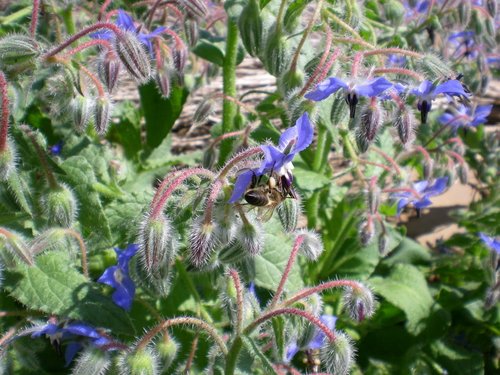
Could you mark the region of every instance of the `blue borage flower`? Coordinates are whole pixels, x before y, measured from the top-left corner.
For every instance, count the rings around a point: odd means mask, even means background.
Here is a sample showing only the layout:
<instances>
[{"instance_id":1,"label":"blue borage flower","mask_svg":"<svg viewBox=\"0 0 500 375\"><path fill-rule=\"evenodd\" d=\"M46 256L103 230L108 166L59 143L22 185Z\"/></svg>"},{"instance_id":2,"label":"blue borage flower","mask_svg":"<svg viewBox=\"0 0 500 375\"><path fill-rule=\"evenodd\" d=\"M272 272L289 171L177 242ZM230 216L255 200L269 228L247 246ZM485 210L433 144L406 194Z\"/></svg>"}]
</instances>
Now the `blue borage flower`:
<instances>
[{"instance_id":1,"label":"blue borage flower","mask_svg":"<svg viewBox=\"0 0 500 375\"><path fill-rule=\"evenodd\" d=\"M453 109L452 111L446 112L439 117L438 120L442 125L450 126L456 129L460 127L466 127L468 126L475 127L486 122L488 117L491 112L493 105L488 105L478 106L474 108L472 107L468 107L464 105L460 105L457 109Z\"/></svg>"},{"instance_id":2,"label":"blue borage flower","mask_svg":"<svg viewBox=\"0 0 500 375\"><path fill-rule=\"evenodd\" d=\"M500 242L497 238L488 236L484 233L480 232L479 236L481 240L490 250L496 252L499 256L500 254Z\"/></svg>"},{"instance_id":3,"label":"blue borage flower","mask_svg":"<svg viewBox=\"0 0 500 375\"><path fill-rule=\"evenodd\" d=\"M49 147L49 150L51 154L55 156L59 156L61 154L63 146L63 141L58 141L57 143Z\"/></svg>"},{"instance_id":4,"label":"blue borage flower","mask_svg":"<svg viewBox=\"0 0 500 375\"><path fill-rule=\"evenodd\" d=\"M475 39L475 33L472 31L463 31L452 33L448 38L448 40L455 49L452 54L453 58L457 59L465 57L466 58L473 59L477 57L478 53L479 47Z\"/></svg>"},{"instance_id":5,"label":"blue borage flower","mask_svg":"<svg viewBox=\"0 0 500 375\"><path fill-rule=\"evenodd\" d=\"M97 281L101 283L109 285L116 289L112 295L112 298L115 304L126 310L130 310L135 293L135 285L129 275L129 263L132 257L135 255L139 248L138 244L131 244L124 250L116 248L114 249L117 254L118 260L117 265L108 267Z\"/></svg>"},{"instance_id":6,"label":"blue borage flower","mask_svg":"<svg viewBox=\"0 0 500 375\"><path fill-rule=\"evenodd\" d=\"M284 131L280 137L278 147L271 145L263 145L261 148L264 154L264 159L258 169L248 170L242 173L237 177L232 195L228 203L235 203L242 197L254 176L260 176L271 171L279 176L286 187L291 186L293 179L292 170L293 168L292 161L295 155L307 148L312 143L314 132L313 126L306 111L297 121L295 125Z\"/></svg>"},{"instance_id":7,"label":"blue borage flower","mask_svg":"<svg viewBox=\"0 0 500 375\"><path fill-rule=\"evenodd\" d=\"M289 343L286 348L285 360L288 364L300 350L316 350L321 349L324 343L326 337L323 331L322 331L315 326L315 330L311 340L300 347L296 339L296 338ZM322 315L319 320L325 325L332 331L334 330L337 317L330 315Z\"/></svg>"},{"instance_id":8,"label":"blue borage flower","mask_svg":"<svg viewBox=\"0 0 500 375\"><path fill-rule=\"evenodd\" d=\"M334 93L342 89L345 91L345 99L350 108L350 117L354 119L356 106L358 102L358 97L361 96L370 98L378 96L394 85L383 77L374 78L362 81L344 81L335 77L330 77L317 85L315 90L312 91L305 95L305 98L315 101L320 101L325 99Z\"/></svg>"},{"instance_id":9,"label":"blue borage flower","mask_svg":"<svg viewBox=\"0 0 500 375\"><path fill-rule=\"evenodd\" d=\"M33 338L44 336L48 337L53 345L60 346L62 343L67 344L65 352L65 362L67 367L70 364L76 354L85 346L89 345L106 350L112 350L116 348L108 347L112 342L109 338L104 336L94 328L82 322L72 322L62 326L51 323L45 325L34 329L29 329L28 332L33 332L31 336Z\"/></svg>"},{"instance_id":10,"label":"blue borage flower","mask_svg":"<svg viewBox=\"0 0 500 375\"><path fill-rule=\"evenodd\" d=\"M439 94L443 94L451 96L457 96L468 97L469 95L464 89L460 81L456 80L449 80L440 84L436 85L425 79L417 88L410 90L410 93L418 97L417 107L421 114L421 119L422 123L426 123L428 114L432 107L432 102Z\"/></svg>"},{"instance_id":11,"label":"blue borage flower","mask_svg":"<svg viewBox=\"0 0 500 375\"><path fill-rule=\"evenodd\" d=\"M118 15L115 24L121 29L125 31L134 32L137 36L141 43L145 45L151 55L153 55L153 48L151 40L152 39L158 36L166 30L166 27L158 27L150 33L142 33L138 31L141 29L136 27L133 18L129 14L122 10L118 10ZM113 32L109 30L104 30L91 34L90 37L96 39L112 40L115 36Z\"/></svg>"},{"instance_id":12,"label":"blue borage flower","mask_svg":"<svg viewBox=\"0 0 500 375\"><path fill-rule=\"evenodd\" d=\"M399 192L392 194L391 198L397 201L397 214L398 216L402 213L403 208L411 204L415 209L420 210L431 205L432 201L428 198L442 194L447 187L448 177L442 177L435 180L433 184L426 180L419 181L413 184L413 188L412 191Z\"/></svg>"},{"instance_id":13,"label":"blue borage flower","mask_svg":"<svg viewBox=\"0 0 500 375\"><path fill-rule=\"evenodd\" d=\"M408 22L420 16L425 14L428 10L430 4L430 0L422 0L420 1L403 1L403 5L405 9L405 21Z\"/></svg>"},{"instance_id":14,"label":"blue borage flower","mask_svg":"<svg viewBox=\"0 0 500 375\"><path fill-rule=\"evenodd\" d=\"M405 67L407 58L403 55L397 54L391 54L387 56L386 63L385 65L388 67Z\"/></svg>"}]
</instances>

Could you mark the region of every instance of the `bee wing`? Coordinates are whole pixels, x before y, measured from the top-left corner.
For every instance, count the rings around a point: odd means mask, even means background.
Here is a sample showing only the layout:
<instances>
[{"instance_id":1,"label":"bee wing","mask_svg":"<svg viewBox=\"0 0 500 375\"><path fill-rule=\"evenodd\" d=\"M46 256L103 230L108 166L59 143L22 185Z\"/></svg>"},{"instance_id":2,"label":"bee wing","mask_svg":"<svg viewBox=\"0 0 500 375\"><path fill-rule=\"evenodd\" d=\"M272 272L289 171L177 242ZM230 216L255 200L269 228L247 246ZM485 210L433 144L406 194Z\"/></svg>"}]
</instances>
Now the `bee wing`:
<instances>
[{"instance_id":1,"label":"bee wing","mask_svg":"<svg viewBox=\"0 0 500 375\"><path fill-rule=\"evenodd\" d=\"M261 222L266 222L270 220L273 214L276 207L277 206L273 204L265 207L259 207L258 210L258 217Z\"/></svg>"}]
</instances>

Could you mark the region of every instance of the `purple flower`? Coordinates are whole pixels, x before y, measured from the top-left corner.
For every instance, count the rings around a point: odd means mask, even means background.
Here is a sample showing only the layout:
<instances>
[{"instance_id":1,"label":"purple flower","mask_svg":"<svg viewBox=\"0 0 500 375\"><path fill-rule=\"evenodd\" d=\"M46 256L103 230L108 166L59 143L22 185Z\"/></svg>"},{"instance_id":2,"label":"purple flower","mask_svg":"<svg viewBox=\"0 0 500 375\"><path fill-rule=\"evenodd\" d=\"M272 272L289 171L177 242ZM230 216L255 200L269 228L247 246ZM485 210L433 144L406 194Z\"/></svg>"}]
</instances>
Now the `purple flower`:
<instances>
[{"instance_id":1,"label":"purple flower","mask_svg":"<svg viewBox=\"0 0 500 375\"><path fill-rule=\"evenodd\" d=\"M314 132L313 126L306 111L298 120L293 127L287 129L280 137L278 147L271 145L263 145L261 148L264 154L264 159L258 169L254 170L249 170L240 174L235 183L233 192L229 202L234 203L239 200L246 190L252 179L265 173L271 171L280 177L282 182L288 187L290 187L293 179L292 170L293 168L292 161L296 154L307 148L311 143L313 138Z\"/></svg>"},{"instance_id":2,"label":"purple flower","mask_svg":"<svg viewBox=\"0 0 500 375\"><path fill-rule=\"evenodd\" d=\"M44 335L50 339L52 345L58 347L63 343L67 344L65 352L65 357L66 367L70 364L76 354L86 345L91 345L95 347L105 349L105 347L111 344L111 340L100 333L94 328L84 323L78 322L72 322L62 326L51 323L33 330L27 330L32 333L31 338L37 338Z\"/></svg>"},{"instance_id":3,"label":"purple flower","mask_svg":"<svg viewBox=\"0 0 500 375\"><path fill-rule=\"evenodd\" d=\"M135 285L129 275L129 263L132 257L135 255L139 248L139 246L135 244L131 244L124 250L122 250L115 248L118 258L118 264L114 266L108 267L97 281L101 283L109 285L115 288L115 292L112 294L112 298L115 304L126 310L130 310L135 293Z\"/></svg>"},{"instance_id":4,"label":"purple flower","mask_svg":"<svg viewBox=\"0 0 500 375\"><path fill-rule=\"evenodd\" d=\"M138 31L141 29L135 26L133 18L129 14L122 10L118 10L118 15L115 24L122 30L131 32L135 33L137 37L146 47L151 54L153 54L153 48L152 44L151 39L156 37L165 31L167 27L158 27L150 33L142 33ZM97 39L112 40L115 36L113 32L109 30L103 30L90 35L92 38Z\"/></svg>"},{"instance_id":5,"label":"purple flower","mask_svg":"<svg viewBox=\"0 0 500 375\"><path fill-rule=\"evenodd\" d=\"M345 98L350 108L350 117L354 119L356 104L357 106L359 96L370 97L375 97L383 93L384 91L393 86L393 84L386 79L381 77L363 81L344 81L335 77L330 77L317 85L315 90L312 91L305 95L306 98L315 101L320 101L325 99L341 89L345 90Z\"/></svg>"},{"instance_id":6,"label":"purple flower","mask_svg":"<svg viewBox=\"0 0 500 375\"><path fill-rule=\"evenodd\" d=\"M462 105L457 109L453 110L453 112L446 112L440 116L438 120L442 124L447 126L451 126L457 129L460 127L472 126L473 127L477 126L486 122L489 115L494 105L477 106L476 108L469 107Z\"/></svg>"},{"instance_id":7,"label":"purple flower","mask_svg":"<svg viewBox=\"0 0 500 375\"><path fill-rule=\"evenodd\" d=\"M397 207L397 211L398 217L402 211L403 208L411 204L419 213L422 208L430 206L432 202L429 198L443 193L447 186L448 178L446 177L436 179L432 185L426 180L419 181L413 184L413 189L404 192L400 192L392 194L392 199L398 200Z\"/></svg>"},{"instance_id":8,"label":"purple flower","mask_svg":"<svg viewBox=\"0 0 500 375\"><path fill-rule=\"evenodd\" d=\"M386 65L388 67L401 67L405 66L406 62L406 58L404 55L396 54L392 54L387 56Z\"/></svg>"},{"instance_id":9,"label":"purple flower","mask_svg":"<svg viewBox=\"0 0 500 375\"><path fill-rule=\"evenodd\" d=\"M51 154L56 156L60 155L62 151L63 143L62 141L58 141L58 142L50 147L49 150Z\"/></svg>"},{"instance_id":10,"label":"purple flower","mask_svg":"<svg viewBox=\"0 0 500 375\"><path fill-rule=\"evenodd\" d=\"M427 80L424 80L419 87L411 90L410 93L418 97L419 99L417 106L418 109L421 113L421 119L422 123L426 123L428 114L432 107L432 101L440 94L444 94L452 96L459 96L468 97L469 95L464 89L459 80L449 80L436 86L431 82Z\"/></svg>"},{"instance_id":11,"label":"purple flower","mask_svg":"<svg viewBox=\"0 0 500 375\"><path fill-rule=\"evenodd\" d=\"M315 350L320 349L323 345L326 337L323 331L315 327L315 331L313 336L311 340L300 347L296 339L292 340L286 347L286 357L285 359L287 363L291 361L298 351L303 350ZM319 320L325 325L332 331L334 330L337 317L330 315L322 315Z\"/></svg>"},{"instance_id":12,"label":"purple flower","mask_svg":"<svg viewBox=\"0 0 500 375\"><path fill-rule=\"evenodd\" d=\"M480 232L479 236L482 241L490 250L494 251L498 254L500 255L500 242L497 238L488 236L484 233Z\"/></svg>"},{"instance_id":13,"label":"purple flower","mask_svg":"<svg viewBox=\"0 0 500 375\"><path fill-rule=\"evenodd\" d=\"M448 40L455 49L452 56L457 59L465 57L466 58L473 59L477 57L479 48L475 40L475 33L472 31L462 31L453 33L449 36Z\"/></svg>"}]
</instances>

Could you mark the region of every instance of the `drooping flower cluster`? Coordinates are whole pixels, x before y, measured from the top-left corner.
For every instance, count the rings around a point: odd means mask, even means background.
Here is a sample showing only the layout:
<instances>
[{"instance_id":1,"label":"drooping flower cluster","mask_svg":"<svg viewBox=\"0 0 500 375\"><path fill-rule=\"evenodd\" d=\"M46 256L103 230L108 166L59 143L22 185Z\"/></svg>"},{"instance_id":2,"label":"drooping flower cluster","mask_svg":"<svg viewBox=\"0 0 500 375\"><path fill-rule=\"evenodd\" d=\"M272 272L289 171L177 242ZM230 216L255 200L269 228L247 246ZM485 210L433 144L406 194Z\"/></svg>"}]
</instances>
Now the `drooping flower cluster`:
<instances>
[{"instance_id":1,"label":"drooping flower cluster","mask_svg":"<svg viewBox=\"0 0 500 375\"><path fill-rule=\"evenodd\" d=\"M419 213L420 210L429 206L432 204L431 197L442 194L447 187L448 178L443 177L441 178L437 178L431 185L430 181L425 180L414 183L412 188L407 191L394 193L391 198L397 201L397 214L400 215L403 209L411 204Z\"/></svg>"}]
</instances>

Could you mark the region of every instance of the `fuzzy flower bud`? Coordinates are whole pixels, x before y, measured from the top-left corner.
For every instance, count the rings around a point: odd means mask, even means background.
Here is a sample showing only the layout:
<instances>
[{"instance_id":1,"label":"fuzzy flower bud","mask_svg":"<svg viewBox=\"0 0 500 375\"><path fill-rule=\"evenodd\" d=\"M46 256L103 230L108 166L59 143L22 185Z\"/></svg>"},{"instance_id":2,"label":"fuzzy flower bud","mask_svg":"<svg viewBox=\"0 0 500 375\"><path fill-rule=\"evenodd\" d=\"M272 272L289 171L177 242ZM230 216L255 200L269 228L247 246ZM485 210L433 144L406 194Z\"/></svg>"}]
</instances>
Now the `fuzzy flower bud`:
<instances>
[{"instance_id":1,"label":"fuzzy flower bud","mask_svg":"<svg viewBox=\"0 0 500 375\"><path fill-rule=\"evenodd\" d=\"M128 352L123 354L118 361L118 366L121 375L155 375L159 374L158 368L159 366L158 355L151 347L147 347L136 351Z\"/></svg>"},{"instance_id":2,"label":"fuzzy flower bud","mask_svg":"<svg viewBox=\"0 0 500 375\"><path fill-rule=\"evenodd\" d=\"M16 152L13 142L8 139L4 150L0 150L0 181L4 181L8 179L11 173L15 170Z\"/></svg>"},{"instance_id":3,"label":"fuzzy flower bud","mask_svg":"<svg viewBox=\"0 0 500 375\"><path fill-rule=\"evenodd\" d=\"M381 233L378 238L378 249L381 256L386 256L387 254L388 247L389 243L389 239L387 235L385 233Z\"/></svg>"},{"instance_id":4,"label":"fuzzy flower bud","mask_svg":"<svg viewBox=\"0 0 500 375\"><path fill-rule=\"evenodd\" d=\"M59 187L48 191L42 199L42 204L44 211L50 225L54 225L69 228L73 223L75 219L77 208L76 200L74 194L70 188L63 184L59 184Z\"/></svg>"},{"instance_id":5,"label":"fuzzy flower bud","mask_svg":"<svg viewBox=\"0 0 500 375\"><path fill-rule=\"evenodd\" d=\"M403 108L398 110L396 117L395 126L397 130L399 138L402 144L405 145L412 141L415 124L416 121L414 116L413 111L406 106Z\"/></svg>"},{"instance_id":6,"label":"fuzzy flower bud","mask_svg":"<svg viewBox=\"0 0 500 375\"><path fill-rule=\"evenodd\" d=\"M193 116L193 122L195 125L199 125L204 123L210 115L212 115L214 111L214 104L213 100L209 99L206 99L201 102L196 109L196 110Z\"/></svg>"},{"instance_id":7,"label":"fuzzy flower bud","mask_svg":"<svg viewBox=\"0 0 500 375\"><path fill-rule=\"evenodd\" d=\"M288 67L290 58L289 51L291 50L288 39L281 33L277 33L277 25L274 25L271 29L267 36L263 60L264 65L267 71L275 77L279 77Z\"/></svg>"},{"instance_id":8,"label":"fuzzy flower bud","mask_svg":"<svg viewBox=\"0 0 500 375\"><path fill-rule=\"evenodd\" d=\"M139 243L140 248L139 253L145 268L148 272L159 269L164 264L169 264L175 259L176 253L176 249L170 246L171 242L170 239L172 235L172 226L170 221L165 215L161 215L157 218L154 218L147 216L140 227L138 244Z\"/></svg>"},{"instance_id":9,"label":"fuzzy flower bud","mask_svg":"<svg viewBox=\"0 0 500 375\"><path fill-rule=\"evenodd\" d=\"M180 6L185 9L186 13L190 16L201 18L202 18L206 17L208 13L208 9L206 4L204 0L177 0Z\"/></svg>"},{"instance_id":10,"label":"fuzzy flower bud","mask_svg":"<svg viewBox=\"0 0 500 375\"><path fill-rule=\"evenodd\" d=\"M431 54L429 54L420 59L416 62L419 64L421 70L427 75L429 80L437 79L443 77L450 77L454 75L454 73L441 58Z\"/></svg>"},{"instance_id":11,"label":"fuzzy flower bud","mask_svg":"<svg viewBox=\"0 0 500 375\"><path fill-rule=\"evenodd\" d=\"M458 11L459 21L462 27L466 28L469 23L471 19L472 10L472 6L471 1L462 1L457 5Z\"/></svg>"},{"instance_id":12,"label":"fuzzy flower bud","mask_svg":"<svg viewBox=\"0 0 500 375\"><path fill-rule=\"evenodd\" d=\"M465 185L466 184L468 183L468 174L469 170L467 165L464 161L463 163L459 163L457 167L457 172L460 182Z\"/></svg>"},{"instance_id":13,"label":"fuzzy flower bud","mask_svg":"<svg viewBox=\"0 0 500 375\"><path fill-rule=\"evenodd\" d=\"M8 231L0 227L0 251L3 247L12 255L16 258L21 260L25 262L26 264L31 265L33 264L33 255L30 250L22 236L12 231Z\"/></svg>"},{"instance_id":14,"label":"fuzzy flower bud","mask_svg":"<svg viewBox=\"0 0 500 375\"><path fill-rule=\"evenodd\" d=\"M356 321L360 322L367 318L371 317L375 311L375 300L373 294L370 289L365 286L359 287L346 287L343 296L343 302L344 308L349 314L352 319Z\"/></svg>"},{"instance_id":15,"label":"fuzzy flower bud","mask_svg":"<svg viewBox=\"0 0 500 375\"><path fill-rule=\"evenodd\" d=\"M367 246L371 241L373 238L375 234L375 228L372 217L370 215L366 220L361 223L359 229L359 234L361 243L363 246Z\"/></svg>"},{"instance_id":16,"label":"fuzzy flower bud","mask_svg":"<svg viewBox=\"0 0 500 375\"><path fill-rule=\"evenodd\" d=\"M257 0L250 0L241 13L238 24L242 41L246 49L251 56L257 56L260 52L262 44L263 26L260 11L260 2Z\"/></svg>"},{"instance_id":17,"label":"fuzzy flower bud","mask_svg":"<svg viewBox=\"0 0 500 375\"><path fill-rule=\"evenodd\" d=\"M335 340L326 343L326 344L321 350L321 360L325 365L327 372L337 375L347 375L354 360L355 352L351 339L344 332L335 331Z\"/></svg>"},{"instance_id":18,"label":"fuzzy flower bud","mask_svg":"<svg viewBox=\"0 0 500 375\"><path fill-rule=\"evenodd\" d=\"M375 215L378 211L378 210L380 202L380 198L381 190L378 186L374 185L375 186L370 186L370 187L367 193L367 202L370 214Z\"/></svg>"},{"instance_id":19,"label":"fuzzy flower bud","mask_svg":"<svg viewBox=\"0 0 500 375\"><path fill-rule=\"evenodd\" d=\"M361 118L359 126L360 128L359 130L366 139L368 143L371 143L375 138L378 130L383 120L383 116L379 105L375 98L371 99L371 103L364 107L361 113Z\"/></svg>"},{"instance_id":20,"label":"fuzzy flower bud","mask_svg":"<svg viewBox=\"0 0 500 375\"><path fill-rule=\"evenodd\" d=\"M401 2L395 0L391 0L384 3L384 10L387 17L394 25L400 25L404 21L404 17L406 12L405 8Z\"/></svg>"},{"instance_id":21,"label":"fuzzy flower bud","mask_svg":"<svg viewBox=\"0 0 500 375\"><path fill-rule=\"evenodd\" d=\"M298 219L301 211L300 203L298 199L285 199L277 208L278 216L283 227L285 231L289 233L293 232L296 228L298 223Z\"/></svg>"},{"instance_id":22,"label":"fuzzy flower bud","mask_svg":"<svg viewBox=\"0 0 500 375\"><path fill-rule=\"evenodd\" d=\"M65 229L61 228L52 228L43 232L37 236L31 241L30 246L30 252L35 256L41 253L46 250L66 250L71 248L71 243L66 240L66 233Z\"/></svg>"},{"instance_id":23,"label":"fuzzy flower bud","mask_svg":"<svg viewBox=\"0 0 500 375\"><path fill-rule=\"evenodd\" d=\"M89 346L81 352L75 361L75 363L71 371L71 375L86 375L90 374L99 375L104 375L107 371L111 364L111 360L109 354L106 352Z\"/></svg>"},{"instance_id":24,"label":"fuzzy flower bud","mask_svg":"<svg viewBox=\"0 0 500 375\"><path fill-rule=\"evenodd\" d=\"M179 348L179 344L172 337L165 334L159 340L156 344L155 348L158 353L160 362L160 366L164 373L166 369L167 371L175 359L177 355Z\"/></svg>"},{"instance_id":25,"label":"fuzzy flower bud","mask_svg":"<svg viewBox=\"0 0 500 375\"><path fill-rule=\"evenodd\" d=\"M262 251L264 243L263 244L264 233L262 225L259 221L248 218L247 223L242 223L241 228L237 231L238 235L238 240L244 250L248 252L252 257L258 254Z\"/></svg>"},{"instance_id":26,"label":"fuzzy flower bud","mask_svg":"<svg viewBox=\"0 0 500 375\"><path fill-rule=\"evenodd\" d=\"M110 94L115 87L118 80L121 65L120 61L118 57L114 51L109 51L104 53L103 53L98 61L98 73L100 78L104 83L108 90Z\"/></svg>"},{"instance_id":27,"label":"fuzzy flower bud","mask_svg":"<svg viewBox=\"0 0 500 375\"><path fill-rule=\"evenodd\" d=\"M430 158L425 158L423 164L423 177L426 181L427 180L431 179L433 174L434 168L434 160Z\"/></svg>"},{"instance_id":28,"label":"fuzzy flower bud","mask_svg":"<svg viewBox=\"0 0 500 375\"><path fill-rule=\"evenodd\" d=\"M186 17L184 21L184 30L186 38L188 42L189 46L194 47L196 44L199 38L199 29L198 22L190 17Z\"/></svg>"},{"instance_id":29,"label":"fuzzy flower bud","mask_svg":"<svg viewBox=\"0 0 500 375\"><path fill-rule=\"evenodd\" d=\"M320 237L317 233L305 229L303 230L299 230L297 233L298 236L302 236L303 240L299 248L299 249L305 256L311 260L316 260L320 256L324 249L323 244Z\"/></svg>"},{"instance_id":30,"label":"fuzzy flower bud","mask_svg":"<svg viewBox=\"0 0 500 375\"><path fill-rule=\"evenodd\" d=\"M4 37L0 39L0 70L4 71L9 76L13 76L24 73L28 73L34 70L37 64L36 60L39 55L39 51L36 43L34 39L25 35L13 34Z\"/></svg>"},{"instance_id":31,"label":"fuzzy flower bud","mask_svg":"<svg viewBox=\"0 0 500 375\"><path fill-rule=\"evenodd\" d=\"M106 133L110 122L111 116L111 111L112 104L111 99L107 96L96 98L94 108L94 123L97 133L102 135Z\"/></svg>"},{"instance_id":32,"label":"fuzzy flower bud","mask_svg":"<svg viewBox=\"0 0 500 375\"><path fill-rule=\"evenodd\" d=\"M497 13L498 4L496 0L486 0L486 8L488 12L491 16L494 19Z\"/></svg>"},{"instance_id":33,"label":"fuzzy flower bud","mask_svg":"<svg viewBox=\"0 0 500 375\"><path fill-rule=\"evenodd\" d=\"M189 238L190 258L191 263L196 267L199 268L207 263L216 245L216 226L213 222L205 223L203 221L203 217L195 219L192 224Z\"/></svg>"},{"instance_id":34,"label":"fuzzy flower bud","mask_svg":"<svg viewBox=\"0 0 500 375\"><path fill-rule=\"evenodd\" d=\"M122 63L133 78L140 84L146 83L150 79L152 68L151 69L150 59L142 43L138 39L134 32L122 32L114 38L115 44L115 50Z\"/></svg>"},{"instance_id":35,"label":"fuzzy flower bud","mask_svg":"<svg viewBox=\"0 0 500 375\"><path fill-rule=\"evenodd\" d=\"M155 81L157 86L161 94L164 98L168 98L170 96L171 90L171 76L170 67L166 66L164 66L156 70Z\"/></svg>"},{"instance_id":36,"label":"fuzzy flower bud","mask_svg":"<svg viewBox=\"0 0 500 375\"><path fill-rule=\"evenodd\" d=\"M70 106L74 123L78 132L84 132L86 129L89 123L93 106L93 101L85 96L79 94L71 100Z\"/></svg>"}]
</instances>

